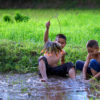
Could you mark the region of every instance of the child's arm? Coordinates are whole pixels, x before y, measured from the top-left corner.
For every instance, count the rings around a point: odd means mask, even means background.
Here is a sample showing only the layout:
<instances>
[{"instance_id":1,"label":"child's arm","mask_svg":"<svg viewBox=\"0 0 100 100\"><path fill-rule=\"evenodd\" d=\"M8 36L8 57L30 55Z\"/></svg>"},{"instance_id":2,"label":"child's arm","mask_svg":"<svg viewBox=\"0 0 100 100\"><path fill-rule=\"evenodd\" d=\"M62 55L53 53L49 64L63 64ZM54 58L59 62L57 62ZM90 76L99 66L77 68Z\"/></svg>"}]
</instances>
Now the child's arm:
<instances>
[{"instance_id":1,"label":"child's arm","mask_svg":"<svg viewBox=\"0 0 100 100\"><path fill-rule=\"evenodd\" d=\"M65 56L64 54L61 58L61 64L64 64L65 62Z\"/></svg>"},{"instance_id":2,"label":"child's arm","mask_svg":"<svg viewBox=\"0 0 100 100\"><path fill-rule=\"evenodd\" d=\"M86 75L87 69L88 66L90 61L88 60L86 60L86 61L83 68L83 79L86 79Z\"/></svg>"},{"instance_id":3,"label":"child's arm","mask_svg":"<svg viewBox=\"0 0 100 100\"><path fill-rule=\"evenodd\" d=\"M61 64L64 64L65 62L65 57L66 53L63 49L61 53L62 55L61 60Z\"/></svg>"},{"instance_id":4,"label":"child's arm","mask_svg":"<svg viewBox=\"0 0 100 100\"><path fill-rule=\"evenodd\" d=\"M42 76L42 80L40 81L45 82L46 82L48 78L47 79L46 68L44 61L42 59L39 63L39 69Z\"/></svg>"},{"instance_id":5,"label":"child's arm","mask_svg":"<svg viewBox=\"0 0 100 100\"><path fill-rule=\"evenodd\" d=\"M46 43L48 40L49 29L50 25L50 21L49 20L46 24L46 29L44 37L44 42Z\"/></svg>"},{"instance_id":6,"label":"child's arm","mask_svg":"<svg viewBox=\"0 0 100 100\"><path fill-rule=\"evenodd\" d=\"M100 72L97 73L97 74L90 79L89 78L89 82L94 81L92 80L96 80L95 79L100 77Z\"/></svg>"},{"instance_id":7,"label":"child's arm","mask_svg":"<svg viewBox=\"0 0 100 100\"><path fill-rule=\"evenodd\" d=\"M88 54L86 61L83 68L83 79L86 79L86 76L87 68L89 64L91 58L91 54Z\"/></svg>"}]
</instances>

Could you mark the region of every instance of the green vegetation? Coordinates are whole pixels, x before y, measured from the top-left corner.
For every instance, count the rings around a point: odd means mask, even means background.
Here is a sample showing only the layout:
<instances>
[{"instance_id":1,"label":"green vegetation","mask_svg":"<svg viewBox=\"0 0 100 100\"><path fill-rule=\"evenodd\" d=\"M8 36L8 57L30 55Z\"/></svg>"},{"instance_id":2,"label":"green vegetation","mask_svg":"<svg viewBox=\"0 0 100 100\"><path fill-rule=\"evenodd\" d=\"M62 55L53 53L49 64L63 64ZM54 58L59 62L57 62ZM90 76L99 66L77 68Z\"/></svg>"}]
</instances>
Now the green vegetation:
<instances>
[{"instance_id":1,"label":"green vegetation","mask_svg":"<svg viewBox=\"0 0 100 100\"><path fill-rule=\"evenodd\" d=\"M88 40L93 39L97 40L100 44L99 33L100 35L100 27L99 29L100 23L100 11L98 10L56 10L52 9L50 10L28 9L21 10L15 9L17 10L0 10L0 57L0 71L2 72L6 72L11 71L24 73L31 72L37 69L38 58L40 55L40 51L42 50L43 46L43 37L45 30L45 23L49 20L51 21L50 32L49 36L52 41L55 39L56 34L60 33L60 29L61 29L61 33L63 33L66 35L67 39L67 44L65 48L64 48L67 53L66 57L66 61L72 61L75 65L76 60L81 59L81 60L85 60L87 54L85 46ZM12 23L7 22L7 23L3 20L2 19L5 14L10 14L8 15L12 17L13 20L15 18L16 12L20 12L18 13L24 16L27 16L27 18L31 18L27 20L29 21L24 21L20 22L20 21L17 22L15 21ZM59 22L58 21L59 18Z\"/></svg>"},{"instance_id":2,"label":"green vegetation","mask_svg":"<svg viewBox=\"0 0 100 100\"><path fill-rule=\"evenodd\" d=\"M25 22L29 20L29 17L28 16L24 16L18 13L16 13L15 17L15 21L19 22L24 21L25 21Z\"/></svg>"},{"instance_id":3,"label":"green vegetation","mask_svg":"<svg viewBox=\"0 0 100 100\"><path fill-rule=\"evenodd\" d=\"M37 50L37 47L31 43L23 43L17 42L17 43L13 41L3 40L1 41L0 42L0 71L3 72L9 72L9 71L22 73L31 72L35 71L37 68L37 61L39 54L36 52L40 52Z\"/></svg>"},{"instance_id":4,"label":"green vegetation","mask_svg":"<svg viewBox=\"0 0 100 100\"><path fill-rule=\"evenodd\" d=\"M3 15L3 20L6 22L11 22L12 21L10 16L9 15L5 15L4 17Z\"/></svg>"}]
</instances>

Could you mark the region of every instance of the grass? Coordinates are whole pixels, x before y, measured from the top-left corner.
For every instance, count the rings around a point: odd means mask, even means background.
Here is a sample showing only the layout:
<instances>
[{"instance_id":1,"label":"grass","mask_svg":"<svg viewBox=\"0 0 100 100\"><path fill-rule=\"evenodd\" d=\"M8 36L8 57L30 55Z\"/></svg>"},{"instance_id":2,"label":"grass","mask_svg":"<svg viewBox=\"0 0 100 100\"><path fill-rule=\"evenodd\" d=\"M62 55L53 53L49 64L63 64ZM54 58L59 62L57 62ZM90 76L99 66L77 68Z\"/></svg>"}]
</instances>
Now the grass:
<instances>
[{"instance_id":1,"label":"grass","mask_svg":"<svg viewBox=\"0 0 100 100\"><path fill-rule=\"evenodd\" d=\"M13 70L19 72L28 72L32 71L30 69L31 66L34 70L34 66L35 62L37 65L37 60L40 55L40 52L43 47L43 37L45 30L45 24L49 19L51 23L50 30L49 39L53 41L54 39L55 41L55 37L59 32L60 34L60 29L61 27L61 33L63 33L66 35L67 39L67 44L65 48L64 47L65 51L69 54L66 57L66 61L72 61L75 65L76 60L80 59L85 61L87 53L86 50L86 46L85 46L88 40L93 39L97 40L99 43L100 45L99 33L100 35L100 27L99 29L100 23L100 11L98 10L82 10L78 9L74 10L68 10L60 9L62 10L49 9L40 10L42 9L7 9L0 9L0 47L2 52L1 57L1 64L0 66L7 66L5 67L9 69L3 70L4 67L1 67L0 71L11 71ZM30 18L28 22L16 22L14 19L14 17L16 13L20 13L21 14L29 17ZM12 22L5 22L3 21L3 17L4 15L8 15L11 16ZM31 51L36 51L37 55L35 57L34 55L32 56L30 52L33 52ZM13 60L14 59L18 59L18 61L14 63ZM58 22L57 18L58 18L60 22L60 27ZM20 56L16 56L19 52ZM13 66L14 67L9 67L9 66ZM6 58L6 63L5 61ZM30 61L28 60L31 59ZM25 69L24 71L22 70ZM6 56L5 54L6 52Z\"/></svg>"},{"instance_id":2,"label":"grass","mask_svg":"<svg viewBox=\"0 0 100 100\"><path fill-rule=\"evenodd\" d=\"M0 30L0 39L8 39L16 41L32 41L36 43L37 42L42 42L43 44L43 37L45 29L45 24L50 18L51 20L50 35L49 35L51 40L54 40L56 35L56 34L60 33L60 29L56 16L59 18L61 28L61 32L65 34L67 37L67 44L78 45L84 45L85 47L86 42L90 39L95 39L99 41L100 43L99 36L100 28L99 30L100 22L100 14L99 10L68 10L70 11L64 10L33 10L29 9L27 10L0 10L1 17ZM28 15L31 19L27 22L15 23L17 22L9 23L5 23L2 21L2 17L4 14L8 14L9 11L9 15L12 15L12 19L16 13L17 12L19 12L23 14Z\"/></svg>"}]
</instances>

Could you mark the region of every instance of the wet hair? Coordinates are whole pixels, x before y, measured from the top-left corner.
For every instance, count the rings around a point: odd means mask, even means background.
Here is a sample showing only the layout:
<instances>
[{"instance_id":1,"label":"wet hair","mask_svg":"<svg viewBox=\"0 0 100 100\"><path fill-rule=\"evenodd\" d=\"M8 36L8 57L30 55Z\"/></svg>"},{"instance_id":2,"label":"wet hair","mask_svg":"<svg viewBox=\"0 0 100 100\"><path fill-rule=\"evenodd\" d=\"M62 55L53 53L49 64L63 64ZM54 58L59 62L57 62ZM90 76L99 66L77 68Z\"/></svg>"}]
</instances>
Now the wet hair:
<instances>
[{"instance_id":1,"label":"wet hair","mask_svg":"<svg viewBox=\"0 0 100 100\"><path fill-rule=\"evenodd\" d=\"M58 38L63 38L66 42L66 36L63 34L57 34L56 36L56 40Z\"/></svg>"},{"instance_id":2,"label":"wet hair","mask_svg":"<svg viewBox=\"0 0 100 100\"><path fill-rule=\"evenodd\" d=\"M55 52L55 54L57 54L62 51L61 45L59 43L55 42L53 42L49 41L48 43L47 41L44 47L43 52L50 54L53 52Z\"/></svg>"},{"instance_id":3,"label":"wet hair","mask_svg":"<svg viewBox=\"0 0 100 100\"><path fill-rule=\"evenodd\" d=\"M87 43L86 47L89 48L87 47L94 48L99 48L98 42L95 40L89 40Z\"/></svg>"}]
</instances>

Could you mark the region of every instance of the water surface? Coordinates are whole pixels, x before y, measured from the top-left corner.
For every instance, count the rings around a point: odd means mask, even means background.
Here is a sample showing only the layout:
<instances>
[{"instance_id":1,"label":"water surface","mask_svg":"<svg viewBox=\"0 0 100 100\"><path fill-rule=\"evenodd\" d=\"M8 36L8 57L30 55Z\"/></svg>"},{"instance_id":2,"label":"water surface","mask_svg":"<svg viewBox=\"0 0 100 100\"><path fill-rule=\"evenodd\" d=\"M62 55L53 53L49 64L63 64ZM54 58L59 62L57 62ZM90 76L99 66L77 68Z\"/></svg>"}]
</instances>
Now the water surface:
<instances>
[{"instance_id":1,"label":"water surface","mask_svg":"<svg viewBox=\"0 0 100 100\"><path fill-rule=\"evenodd\" d=\"M66 78L56 77L49 78L49 81L45 83L44 82L40 82L40 80L39 76L35 73L30 73L26 74L0 74L0 100L100 100L100 87L98 90L97 87L94 87L90 84L86 84L81 81L81 75L77 75L76 80L71 80L70 78Z\"/></svg>"}]
</instances>

